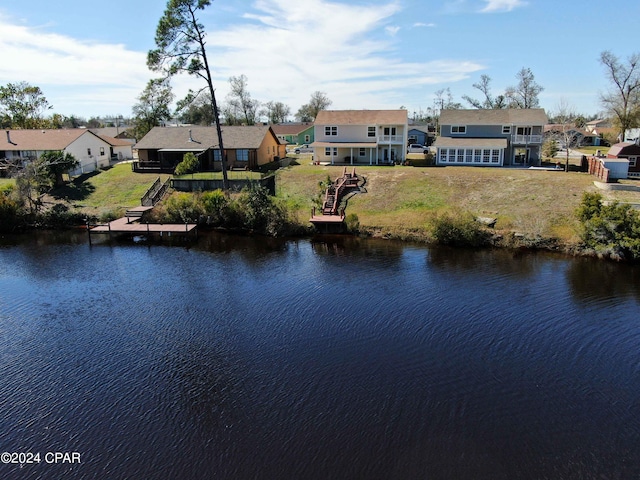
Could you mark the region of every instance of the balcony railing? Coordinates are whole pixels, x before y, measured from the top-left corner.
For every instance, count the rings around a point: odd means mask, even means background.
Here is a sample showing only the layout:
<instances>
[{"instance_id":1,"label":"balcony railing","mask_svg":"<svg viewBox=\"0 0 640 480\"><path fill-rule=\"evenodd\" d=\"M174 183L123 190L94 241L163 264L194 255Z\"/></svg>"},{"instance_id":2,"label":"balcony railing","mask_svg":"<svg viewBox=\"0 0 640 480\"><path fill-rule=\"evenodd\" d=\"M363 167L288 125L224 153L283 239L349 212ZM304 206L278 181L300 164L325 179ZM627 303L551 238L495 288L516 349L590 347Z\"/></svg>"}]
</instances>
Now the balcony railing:
<instances>
[{"instance_id":1,"label":"balcony railing","mask_svg":"<svg viewBox=\"0 0 640 480\"><path fill-rule=\"evenodd\" d=\"M543 135L512 135L512 144L542 144Z\"/></svg>"},{"instance_id":2,"label":"balcony railing","mask_svg":"<svg viewBox=\"0 0 640 480\"><path fill-rule=\"evenodd\" d=\"M381 135L383 136L378 136L378 143L403 143L404 139L402 135Z\"/></svg>"}]
</instances>

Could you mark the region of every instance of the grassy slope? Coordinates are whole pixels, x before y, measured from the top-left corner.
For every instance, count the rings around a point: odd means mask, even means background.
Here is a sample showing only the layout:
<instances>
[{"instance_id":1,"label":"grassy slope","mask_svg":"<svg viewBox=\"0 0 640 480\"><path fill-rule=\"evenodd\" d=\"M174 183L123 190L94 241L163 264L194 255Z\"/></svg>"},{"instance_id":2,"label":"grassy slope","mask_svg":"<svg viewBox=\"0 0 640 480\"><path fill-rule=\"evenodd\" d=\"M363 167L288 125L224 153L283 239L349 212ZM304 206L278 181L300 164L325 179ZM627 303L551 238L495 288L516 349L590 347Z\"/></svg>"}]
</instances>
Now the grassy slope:
<instances>
[{"instance_id":1,"label":"grassy slope","mask_svg":"<svg viewBox=\"0 0 640 480\"><path fill-rule=\"evenodd\" d=\"M356 172L366 178L366 193L357 195L349 201L347 213L357 213L361 226L384 235L405 236L409 234L423 234L432 216L449 211L470 211L473 215L498 218L496 229L512 230L532 235L552 236L568 242L576 239L577 225L574 213L585 191L595 191L592 177L586 174L555 171L537 171L501 168L456 167L418 168L397 166L393 167L358 167ZM343 167L300 165L283 170L279 173L278 194L288 199L301 210L299 217L308 216L312 206L312 198L319 191L318 182L330 175L333 180L341 174Z\"/></svg>"},{"instance_id":2,"label":"grassy slope","mask_svg":"<svg viewBox=\"0 0 640 480\"><path fill-rule=\"evenodd\" d=\"M99 216L108 212L122 212L129 207L139 206L141 198L147 190L159 176L163 182L169 175L133 173L129 164L119 164L108 170L100 171L93 175L86 175L77 179L66 187L55 192L55 197L68 200L75 209L87 214Z\"/></svg>"}]
</instances>

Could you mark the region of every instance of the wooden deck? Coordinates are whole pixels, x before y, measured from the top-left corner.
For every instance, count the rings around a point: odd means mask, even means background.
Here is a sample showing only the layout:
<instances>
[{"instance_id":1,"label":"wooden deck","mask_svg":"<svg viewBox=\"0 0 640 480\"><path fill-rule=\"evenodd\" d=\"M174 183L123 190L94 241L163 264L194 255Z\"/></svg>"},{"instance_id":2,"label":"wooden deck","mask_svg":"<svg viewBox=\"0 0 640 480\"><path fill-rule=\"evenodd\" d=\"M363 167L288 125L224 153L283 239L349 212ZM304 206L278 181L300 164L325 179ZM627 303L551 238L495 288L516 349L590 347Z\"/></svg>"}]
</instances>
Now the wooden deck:
<instances>
[{"instance_id":1,"label":"wooden deck","mask_svg":"<svg viewBox=\"0 0 640 480\"><path fill-rule=\"evenodd\" d=\"M141 223L136 219L134 220L128 217L124 217L110 222L108 224L95 226L89 229L89 233L116 234L144 234L148 233L163 234L189 234L193 232L197 229L197 224L190 223L182 224L161 224Z\"/></svg>"}]
</instances>

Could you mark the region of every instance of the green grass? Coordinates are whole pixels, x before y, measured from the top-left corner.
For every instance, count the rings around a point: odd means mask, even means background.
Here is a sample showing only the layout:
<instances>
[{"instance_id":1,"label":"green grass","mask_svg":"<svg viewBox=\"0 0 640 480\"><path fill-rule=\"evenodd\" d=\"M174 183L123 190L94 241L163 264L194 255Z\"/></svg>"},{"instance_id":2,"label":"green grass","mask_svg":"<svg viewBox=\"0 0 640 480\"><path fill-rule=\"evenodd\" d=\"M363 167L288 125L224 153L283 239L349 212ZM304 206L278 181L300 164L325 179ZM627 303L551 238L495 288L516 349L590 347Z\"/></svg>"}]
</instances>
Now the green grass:
<instances>
[{"instance_id":1,"label":"green grass","mask_svg":"<svg viewBox=\"0 0 640 480\"><path fill-rule=\"evenodd\" d=\"M99 216L108 212L122 211L128 208L140 205L142 197L159 176L163 182L171 176L167 174L159 174L137 173L133 172L129 164L120 164L106 170L95 172L77 178L66 186L53 192L53 197L57 199L63 199L71 203L74 208L87 214Z\"/></svg>"},{"instance_id":2,"label":"green grass","mask_svg":"<svg viewBox=\"0 0 640 480\"><path fill-rule=\"evenodd\" d=\"M15 181L14 179L4 178L0 178L0 189L8 185L15 185Z\"/></svg>"},{"instance_id":3,"label":"green grass","mask_svg":"<svg viewBox=\"0 0 640 480\"><path fill-rule=\"evenodd\" d=\"M349 200L347 214L357 214L361 228L372 230L382 235L404 236L409 237L417 231L422 237L436 217L451 212L469 212L476 216L498 218L497 229L527 233L533 235L554 236L566 241L576 239L576 222L574 214L584 191L594 191L593 178L586 174L576 173L533 171L522 169L467 167L445 167L421 168L400 166L390 167L356 166L356 173L366 178L366 193L358 194ZM342 173L342 167L300 165L279 171L278 196L289 199L296 199L301 211L299 216L309 215L313 204L313 196L319 192L318 183L329 175L333 180Z\"/></svg>"},{"instance_id":4,"label":"green grass","mask_svg":"<svg viewBox=\"0 0 640 480\"><path fill-rule=\"evenodd\" d=\"M606 155L610 148L611 147L601 146L586 146L576 149L586 155L591 155L591 156L595 155L598 150L604 155Z\"/></svg>"}]
</instances>

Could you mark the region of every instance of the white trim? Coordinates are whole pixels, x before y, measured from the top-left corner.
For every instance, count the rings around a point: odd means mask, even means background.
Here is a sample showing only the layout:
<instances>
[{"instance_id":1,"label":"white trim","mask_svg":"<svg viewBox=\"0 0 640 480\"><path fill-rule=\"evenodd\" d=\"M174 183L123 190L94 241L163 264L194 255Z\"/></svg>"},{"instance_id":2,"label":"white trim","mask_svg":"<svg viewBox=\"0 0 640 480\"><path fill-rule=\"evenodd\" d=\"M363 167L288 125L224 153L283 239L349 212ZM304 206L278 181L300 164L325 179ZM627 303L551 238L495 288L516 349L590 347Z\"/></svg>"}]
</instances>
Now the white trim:
<instances>
[{"instance_id":1,"label":"white trim","mask_svg":"<svg viewBox=\"0 0 640 480\"><path fill-rule=\"evenodd\" d=\"M441 165L476 166L503 166L504 162L504 149L492 148L474 148L470 147L460 148L450 148L438 148L437 153L437 164Z\"/></svg>"},{"instance_id":2,"label":"white trim","mask_svg":"<svg viewBox=\"0 0 640 480\"><path fill-rule=\"evenodd\" d=\"M465 125L451 125L450 128L450 133L453 135L465 135L467 132L467 126ZM454 131L454 128L458 129L456 130L458 131Z\"/></svg>"}]
</instances>

